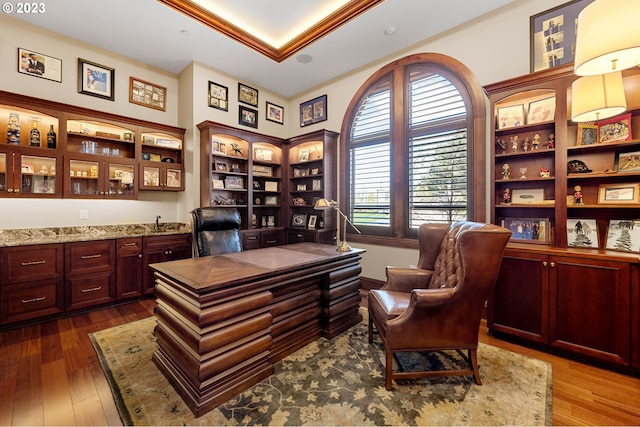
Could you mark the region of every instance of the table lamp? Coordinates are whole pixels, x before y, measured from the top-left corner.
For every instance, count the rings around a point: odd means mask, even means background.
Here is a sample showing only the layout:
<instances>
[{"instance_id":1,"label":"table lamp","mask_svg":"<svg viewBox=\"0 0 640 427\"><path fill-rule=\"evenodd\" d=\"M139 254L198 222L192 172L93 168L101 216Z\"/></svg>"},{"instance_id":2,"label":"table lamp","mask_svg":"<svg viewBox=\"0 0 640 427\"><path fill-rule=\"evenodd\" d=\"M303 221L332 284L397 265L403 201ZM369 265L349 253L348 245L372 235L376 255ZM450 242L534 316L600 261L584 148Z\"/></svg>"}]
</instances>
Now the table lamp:
<instances>
[{"instance_id":1,"label":"table lamp","mask_svg":"<svg viewBox=\"0 0 640 427\"><path fill-rule=\"evenodd\" d=\"M347 234L346 227L348 223L353 227L358 234L361 234L360 230L351 222L348 218L339 208L338 202L334 201L330 201L325 198L321 198L316 201L314 205L314 209L319 210L325 210L329 208L333 209L337 212L338 216L342 216L343 220L344 220L342 229L343 231L343 237L342 242L338 242L337 251L342 252L347 252L351 250L351 247L348 245L346 236Z\"/></svg>"}]
</instances>

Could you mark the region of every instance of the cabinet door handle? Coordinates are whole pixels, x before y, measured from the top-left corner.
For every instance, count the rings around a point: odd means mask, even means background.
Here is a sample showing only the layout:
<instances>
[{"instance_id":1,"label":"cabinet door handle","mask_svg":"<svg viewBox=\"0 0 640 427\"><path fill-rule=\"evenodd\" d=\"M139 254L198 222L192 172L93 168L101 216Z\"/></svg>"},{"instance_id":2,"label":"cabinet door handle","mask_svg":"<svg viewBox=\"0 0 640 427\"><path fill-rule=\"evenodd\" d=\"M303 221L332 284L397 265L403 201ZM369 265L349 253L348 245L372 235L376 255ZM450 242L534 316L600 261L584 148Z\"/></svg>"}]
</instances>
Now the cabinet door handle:
<instances>
[{"instance_id":1,"label":"cabinet door handle","mask_svg":"<svg viewBox=\"0 0 640 427\"><path fill-rule=\"evenodd\" d=\"M138 257L139 258L141 259L143 257L142 254L139 254Z\"/></svg>"},{"instance_id":2,"label":"cabinet door handle","mask_svg":"<svg viewBox=\"0 0 640 427\"><path fill-rule=\"evenodd\" d=\"M273 244L277 242L277 240L269 240L268 239L267 244Z\"/></svg>"},{"instance_id":3,"label":"cabinet door handle","mask_svg":"<svg viewBox=\"0 0 640 427\"><path fill-rule=\"evenodd\" d=\"M12 193L14 190L11 188L10 187L7 191L10 193Z\"/></svg>"},{"instance_id":4,"label":"cabinet door handle","mask_svg":"<svg viewBox=\"0 0 640 427\"><path fill-rule=\"evenodd\" d=\"M172 254L172 250L169 250L165 251L166 256L167 255L171 255Z\"/></svg>"},{"instance_id":5,"label":"cabinet door handle","mask_svg":"<svg viewBox=\"0 0 640 427\"><path fill-rule=\"evenodd\" d=\"M82 294L83 293L93 292L101 290L102 287L100 286L97 287L84 289L81 290Z\"/></svg>"},{"instance_id":6,"label":"cabinet door handle","mask_svg":"<svg viewBox=\"0 0 640 427\"><path fill-rule=\"evenodd\" d=\"M126 242L128 243L124 243L123 246L126 247L136 246L138 244L135 242Z\"/></svg>"},{"instance_id":7,"label":"cabinet door handle","mask_svg":"<svg viewBox=\"0 0 640 427\"><path fill-rule=\"evenodd\" d=\"M548 264L545 260L543 263L543 267L547 267L548 265Z\"/></svg>"},{"instance_id":8,"label":"cabinet door handle","mask_svg":"<svg viewBox=\"0 0 640 427\"><path fill-rule=\"evenodd\" d=\"M257 237L255 236L249 236L251 237L247 237L248 242L249 241L253 241L257 240Z\"/></svg>"},{"instance_id":9,"label":"cabinet door handle","mask_svg":"<svg viewBox=\"0 0 640 427\"><path fill-rule=\"evenodd\" d=\"M16 188L14 191L14 192L19 193L20 191L21 190Z\"/></svg>"},{"instance_id":10,"label":"cabinet door handle","mask_svg":"<svg viewBox=\"0 0 640 427\"><path fill-rule=\"evenodd\" d=\"M297 238L301 238L304 236L301 234L297 234Z\"/></svg>"},{"instance_id":11,"label":"cabinet door handle","mask_svg":"<svg viewBox=\"0 0 640 427\"><path fill-rule=\"evenodd\" d=\"M36 302L43 301L47 298L43 296L44 297L36 297L31 299L25 300L21 300L21 303L25 304L30 303Z\"/></svg>"},{"instance_id":12,"label":"cabinet door handle","mask_svg":"<svg viewBox=\"0 0 640 427\"><path fill-rule=\"evenodd\" d=\"M550 265L551 268L554 268L555 266L555 262L551 262Z\"/></svg>"},{"instance_id":13,"label":"cabinet door handle","mask_svg":"<svg viewBox=\"0 0 640 427\"><path fill-rule=\"evenodd\" d=\"M46 260L42 260L38 261L33 261L25 262L21 262L21 266L25 266L38 265L45 264L46 262Z\"/></svg>"},{"instance_id":14,"label":"cabinet door handle","mask_svg":"<svg viewBox=\"0 0 640 427\"><path fill-rule=\"evenodd\" d=\"M81 256L81 259L87 259L100 258L101 256L101 254L97 254L93 255L87 255Z\"/></svg>"}]
</instances>

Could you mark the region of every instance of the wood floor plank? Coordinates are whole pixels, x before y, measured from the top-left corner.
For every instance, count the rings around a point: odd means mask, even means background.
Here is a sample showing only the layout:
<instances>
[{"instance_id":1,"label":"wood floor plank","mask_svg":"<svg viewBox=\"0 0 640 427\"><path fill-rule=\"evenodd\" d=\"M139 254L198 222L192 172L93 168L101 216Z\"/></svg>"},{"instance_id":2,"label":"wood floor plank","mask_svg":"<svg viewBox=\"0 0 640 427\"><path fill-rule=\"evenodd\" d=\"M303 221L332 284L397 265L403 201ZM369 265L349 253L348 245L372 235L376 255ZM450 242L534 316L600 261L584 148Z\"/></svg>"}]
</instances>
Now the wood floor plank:
<instances>
[{"instance_id":1,"label":"wood floor plank","mask_svg":"<svg viewBox=\"0 0 640 427\"><path fill-rule=\"evenodd\" d=\"M44 424L44 420L42 394L41 358L39 353L31 356L22 357L18 365L17 376L15 387L13 415L12 420L12 425L26 425L35 426Z\"/></svg>"},{"instance_id":2,"label":"wood floor plank","mask_svg":"<svg viewBox=\"0 0 640 427\"><path fill-rule=\"evenodd\" d=\"M105 426L109 424L102 408L100 400L98 396L94 395L82 401L76 402L74 404L74 408L76 425L81 426ZM119 426L123 423L119 422Z\"/></svg>"},{"instance_id":3,"label":"wood floor plank","mask_svg":"<svg viewBox=\"0 0 640 427\"><path fill-rule=\"evenodd\" d=\"M64 358L59 359L42 365L42 385L44 425L54 425L58 426L71 425L75 425L75 415L70 393L71 388L69 383Z\"/></svg>"}]
</instances>

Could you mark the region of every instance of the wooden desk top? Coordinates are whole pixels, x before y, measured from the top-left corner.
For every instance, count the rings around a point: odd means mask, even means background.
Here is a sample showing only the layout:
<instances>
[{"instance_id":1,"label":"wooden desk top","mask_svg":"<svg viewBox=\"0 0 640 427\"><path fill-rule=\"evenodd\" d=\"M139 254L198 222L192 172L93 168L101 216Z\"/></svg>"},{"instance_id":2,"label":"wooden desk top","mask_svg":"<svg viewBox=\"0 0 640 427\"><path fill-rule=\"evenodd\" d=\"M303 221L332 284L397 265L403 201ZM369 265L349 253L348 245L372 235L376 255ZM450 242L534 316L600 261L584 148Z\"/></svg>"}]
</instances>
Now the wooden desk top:
<instances>
[{"instance_id":1,"label":"wooden desk top","mask_svg":"<svg viewBox=\"0 0 640 427\"><path fill-rule=\"evenodd\" d=\"M220 288L246 283L259 278L266 278L292 271L308 268L341 258L349 258L362 255L364 249L353 249L348 252L338 252L335 246L331 245L312 243L299 243L214 256L194 258L151 264L150 267L162 274L169 277L179 285L196 294L202 294Z\"/></svg>"}]
</instances>

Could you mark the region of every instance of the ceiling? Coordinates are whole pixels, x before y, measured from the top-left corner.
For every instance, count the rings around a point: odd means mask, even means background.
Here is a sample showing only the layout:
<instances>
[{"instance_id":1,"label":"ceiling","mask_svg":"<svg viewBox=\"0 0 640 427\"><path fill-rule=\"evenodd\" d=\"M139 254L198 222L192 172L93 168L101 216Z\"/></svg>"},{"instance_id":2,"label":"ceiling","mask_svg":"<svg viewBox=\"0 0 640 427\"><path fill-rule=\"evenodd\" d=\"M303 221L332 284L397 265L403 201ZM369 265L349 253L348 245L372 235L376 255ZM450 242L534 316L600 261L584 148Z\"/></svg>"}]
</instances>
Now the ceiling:
<instances>
[{"instance_id":1,"label":"ceiling","mask_svg":"<svg viewBox=\"0 0 640 427\"><path fill-rule=\"evenodd\" d=\"M203 64L232 76L246 84L265 89L286 98L297 95L351 71L367 65L491 12L515 0L398 0L370 1L375 5L342 25L322 30L333 30L321 37L315 37L310 44L274 59L241 41L247 37L231 38L157 0L57 0L47 3L46 13L38 15L10 15L30 23L177 74L193 61ZM225 22L257 39L266 37L268 31L295 28L311 16L322 19L318 14L332 12L318 9L333 2L339 7L347 3L364 3L345 0L217 0L203 0L209 9L219 16L225 13ZM297 59L300 55L312 61L305 63ZM296 35L278 35L285 40ZM251 34L253 27L260 35ZM243 23L235 23L235 19L241 19Z\"/></svg>"}]
</instances>

